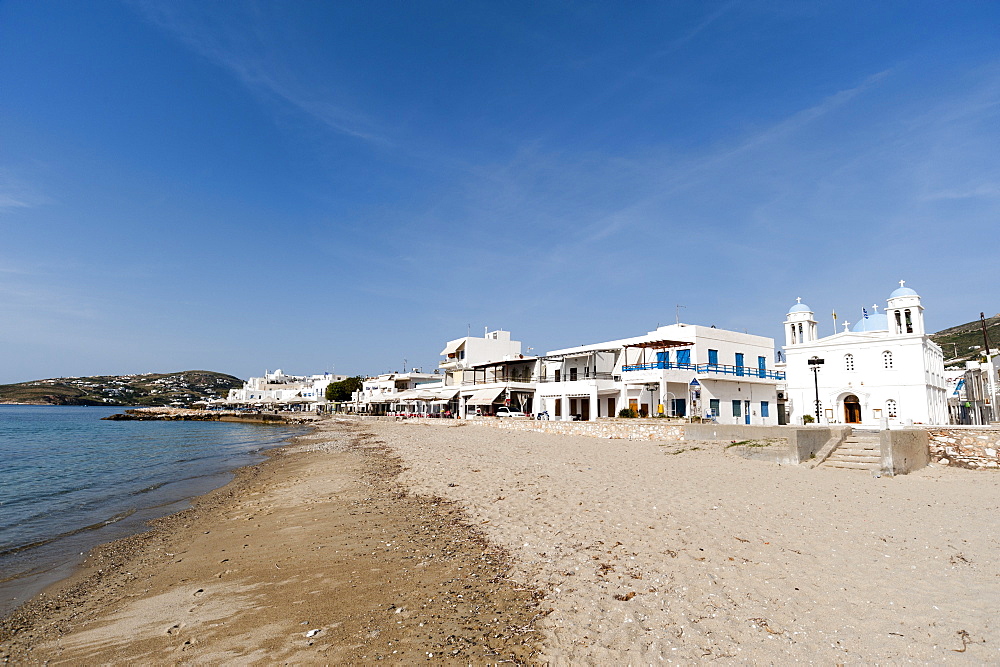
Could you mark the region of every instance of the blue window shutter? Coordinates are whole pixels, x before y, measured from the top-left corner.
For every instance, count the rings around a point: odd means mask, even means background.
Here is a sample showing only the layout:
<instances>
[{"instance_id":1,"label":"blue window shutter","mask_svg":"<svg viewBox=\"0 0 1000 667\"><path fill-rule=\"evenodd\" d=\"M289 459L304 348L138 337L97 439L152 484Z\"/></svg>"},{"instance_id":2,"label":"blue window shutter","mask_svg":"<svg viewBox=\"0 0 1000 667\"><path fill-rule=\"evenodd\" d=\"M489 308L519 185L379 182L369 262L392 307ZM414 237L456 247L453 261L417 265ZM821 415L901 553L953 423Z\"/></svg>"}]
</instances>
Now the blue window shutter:
<instances>
[{"instance_id":1,"label":"blue window shutter","mask_svg":"<svg viewBox=\"0 0 1000 667\"><path fill-rule=\"evenodd\" d=\"M669 351L662 351L657 353L657 363L665 363L669 362Z\"/></svg>"},{"instance_id":2,"label":"blue window shutter","mask_svg":"<svg viewBox=\"0 0 1000 667\"><path fill-rule=\"evenodd\" d=\"M735 357L736 375L740 376L744 375L744 369L743 371L744 363L744 353L736 353ZM737 414L733 416L738 416Z\"/></svg>"},{"instance_id":3,"label":"blue window shutter","mask_svg":"<svg viewBox=\"0 0 1000 667\"><path fill-rule=\"evenodd\" d=\"M678 364L690 364L690 349L683 349L681 350L677 350L676 355L676 359Z\"/></svg>"},{"instance_id":4,"label":"blue window shutter","mask_svg":"<svg viewBox=\"0 0 1000 667\"><path fill-rule=\"evenodd\" d=\"M708 363L714 365L718 365L718 350L709 349L708 352Z\"/></svg>"},{"instance_id":5,"label":"blue window shutter","mask_svg":"<svg viewBox=\"0 0 1000 667\"><path fill-rule=\"evenodd\" d=\"M761 411L761 417L769 417L769 403L766 401L761 401L760 407Z\"/></svg>"}]
</instances>

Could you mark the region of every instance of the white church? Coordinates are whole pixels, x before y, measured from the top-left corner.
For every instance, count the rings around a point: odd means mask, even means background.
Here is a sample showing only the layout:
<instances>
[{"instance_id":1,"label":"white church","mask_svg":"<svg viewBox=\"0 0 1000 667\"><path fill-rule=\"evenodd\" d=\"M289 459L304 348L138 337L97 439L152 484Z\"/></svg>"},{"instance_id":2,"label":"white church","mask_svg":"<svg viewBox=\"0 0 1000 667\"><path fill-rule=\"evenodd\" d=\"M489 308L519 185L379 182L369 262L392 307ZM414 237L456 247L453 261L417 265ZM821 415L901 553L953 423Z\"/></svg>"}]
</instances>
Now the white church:
<instances>
[{"instance_id":1,"label":"white church","mask_svg":"<svg viewBox=\"0 0 1000 667\"><path fill-rule=\"evenodd\" d=\"M818 324L813 311L799 299L789 310L785 323L786 416L789 424L808 423L807 414L825 424L854 424L859 426L888 427L915 424L946 424L948 419L943 352L926 334L920 296L900 280L900 287L891 293L883 313L876 306L849 330L849 322L843 323L844 331L822 338L818 338Z\"/></svg>"}]
</instances>

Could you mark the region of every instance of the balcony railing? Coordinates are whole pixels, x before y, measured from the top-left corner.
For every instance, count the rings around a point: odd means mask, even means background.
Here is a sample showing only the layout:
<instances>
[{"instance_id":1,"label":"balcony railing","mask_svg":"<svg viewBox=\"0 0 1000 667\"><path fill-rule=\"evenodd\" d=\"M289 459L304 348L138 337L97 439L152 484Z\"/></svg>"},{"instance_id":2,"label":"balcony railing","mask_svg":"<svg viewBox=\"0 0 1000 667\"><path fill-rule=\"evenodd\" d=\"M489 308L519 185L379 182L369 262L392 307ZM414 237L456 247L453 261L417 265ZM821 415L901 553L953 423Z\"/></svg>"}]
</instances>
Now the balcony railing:
<instances>
[{"instance_id":1,"label":"balcony railing","mask_svg":"<svg viewBox=\"0 0 1000 667\"><path fill-rule=\"evenodd\" d=\"M615 379L612 373L608 372L591 372L587 373L579 373L575 375L569 374L551 375L539 376L538 382L571 382L585 380L611 380Z\"/></svg>"},{"instance_id":2,"label":"balcony railing","mask_svg":"<svg viewBox=\"0 0 1000 667\"><path fill-rule=\"evenodd\" d=\"M461 386L466 386L483 384L504 383L530 383L535 381L535 376L532 374L514 374L512 375L499 375L482 377L464 378L461 382Z\"/></svg>"},{"instance_id":3,"label":"balcony railing","mask_svg":"<svg viewBox=\"0 0 1000 667\"><path fill-rule=\"evenodd\" d=\"M621 369L625 372L647 370L663 370L668 369L691 370L698 374L715 374L778 380L785 380L785 373L781 371L776 371L745 366L736 366L717 364L698 364L658 361L650 363L626 365Z\"/></svg>"}]
</instances>

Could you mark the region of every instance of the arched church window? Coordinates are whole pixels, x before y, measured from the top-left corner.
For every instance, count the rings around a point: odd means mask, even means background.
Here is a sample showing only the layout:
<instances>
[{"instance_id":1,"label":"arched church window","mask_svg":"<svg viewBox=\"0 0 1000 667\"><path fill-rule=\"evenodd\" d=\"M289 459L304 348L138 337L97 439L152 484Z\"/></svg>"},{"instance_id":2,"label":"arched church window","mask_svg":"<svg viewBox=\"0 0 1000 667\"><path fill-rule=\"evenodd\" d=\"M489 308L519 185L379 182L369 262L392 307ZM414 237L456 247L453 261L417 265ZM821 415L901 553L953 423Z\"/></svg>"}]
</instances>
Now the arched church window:
<instances>
[{"instance_id":1,"label":"arched church window","mask_svg":"<svg viewBox=\"0 0 1000 667\"><path fill-rule=\"evenodd\" d=\"M805 338L803 334L803 326L800 322L800 324L798 324L798 334L800 342L805 342Z\"/></svg>"},{"instance_id":2,"label":"arched church window","mask_svg":"<svg viewBox=\"0 0 1000 667\"><path fill-rule=\"evenodd\" d=\"M792 345L797 343L796 329L795 324L791 324L790 326L791 330L791 341Z\"/></svg>"},{"instance_id":3,"label":"arched church window","mask_svg":"<svg viewBox=\"0 0 1000 667\"><path fill-rule=\"evenodd\" d=\"M849 353L844 356L845 362L845 370L850 371L854 371L855 369L854 362L854 358L853 354Z\"/></svg>"},{"instance_id":4,"label":"arched church window","mask_svg":"<svg viewBox=\"0 0 1000 667\"><path fill-rule=\"evenodd\" d=\"M894 311L895 317L895 333L899 334L903 332L901 314L899 310Z\"/></svg>"},{"instance_id":5,"label":"arched church window","mask_svg":"<svg viewBox=\"0 0 1000 667\"><path fill-rule=\"evenodd\" d=\"M886 410L888 418L897 418L897 402L893 399L888 399L886 403Z\"/></svg>"},{"instance_id":6,"label":"arched church window","mask_svg":"<svg viewBox=\"0 0 1000 667\"><path fill-rule=\"evenodd\" d=\"M884 351L883 354L884 369L893 369L893 356L891 351Z\"/></svg>"},{"instance_id":7,"label":"arched church window","mask_svg":"<svg viewBox=\"0 0 1000 667\"><path fill-rule=\"evenodd\" d=\"M905 317L906 333L913 333L913 329L911 317L911 313L909 309L908 309L904 311L905 313Z\"/></svg>"}]
</instances>

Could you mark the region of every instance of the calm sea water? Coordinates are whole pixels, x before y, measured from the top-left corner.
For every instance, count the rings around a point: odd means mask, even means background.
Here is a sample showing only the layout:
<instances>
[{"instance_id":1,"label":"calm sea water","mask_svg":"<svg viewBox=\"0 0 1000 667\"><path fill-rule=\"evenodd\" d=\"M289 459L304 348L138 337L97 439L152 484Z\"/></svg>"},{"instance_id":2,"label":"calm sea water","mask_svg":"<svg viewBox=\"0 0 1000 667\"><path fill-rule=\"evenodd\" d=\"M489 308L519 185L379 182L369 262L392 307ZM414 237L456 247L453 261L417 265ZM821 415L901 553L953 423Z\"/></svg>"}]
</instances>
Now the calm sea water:
<instances>
[{"instance_id":1,"label":"calm sea water","mask_svg":"<svg viewBox=\"0 0 1000 667\"><path fill-rule=\"evenodd\" d=\"M304 430L297 427L211 422L101 421L122 408L0 405L0 615L5 614L52 582L68 575L91 547L143 530L146 520L185 508L187 499L227 483L234 468L260 461L262 451L280 444Z\"/></svg>"}]
</instances>

